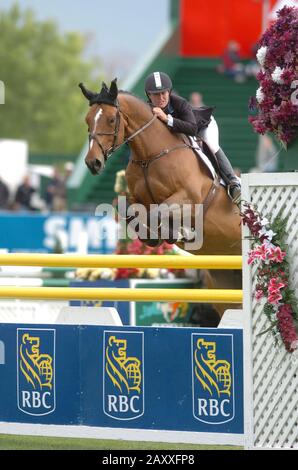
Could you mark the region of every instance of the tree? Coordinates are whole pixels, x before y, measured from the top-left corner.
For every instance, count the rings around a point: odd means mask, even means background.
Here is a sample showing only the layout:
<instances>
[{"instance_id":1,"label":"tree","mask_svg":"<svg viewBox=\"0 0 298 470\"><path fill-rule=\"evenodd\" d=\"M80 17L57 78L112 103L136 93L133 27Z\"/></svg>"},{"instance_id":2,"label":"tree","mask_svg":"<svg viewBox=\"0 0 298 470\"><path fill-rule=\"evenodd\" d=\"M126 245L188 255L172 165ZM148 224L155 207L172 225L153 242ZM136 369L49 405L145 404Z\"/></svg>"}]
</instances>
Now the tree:
<instances>
[{"instance_id":1,"label":"tree","mask_svg":"<svg viewBox=\"0 0 298 470\"><path fill-rule=\"evenodd\" d=\"M5 85L5 104L0 106L0 138L8 138L23 139L29 141L29 148L32 152L65 154L78 153L86 138L86 126L84 126L84 117L87 110L86 105L77 84L82 81L86 83L89 88L99 88L99 60L86 60L83 55L86 45L86 38L78 33L61 34L56 23L52 21L38 21L31 10L21 11L18 6L13 6L8 12L0 12L0 79Z\"/></svg>"}]
</instances>

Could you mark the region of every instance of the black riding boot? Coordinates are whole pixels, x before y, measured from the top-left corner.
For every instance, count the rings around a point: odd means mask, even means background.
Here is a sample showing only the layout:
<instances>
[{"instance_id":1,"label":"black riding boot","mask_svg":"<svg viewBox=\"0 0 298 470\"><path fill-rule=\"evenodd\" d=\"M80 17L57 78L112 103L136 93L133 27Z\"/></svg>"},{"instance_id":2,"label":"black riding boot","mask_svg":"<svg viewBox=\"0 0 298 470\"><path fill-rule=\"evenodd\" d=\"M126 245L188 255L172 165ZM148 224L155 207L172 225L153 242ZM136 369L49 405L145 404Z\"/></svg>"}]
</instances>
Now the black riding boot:
<instances>
[{"instance_id":1,"label":"black riding boot","mask_svg":"<svg viewBox=\"0 0 298 470\"><path fill-rule=\"evenodd\" d=\"M225 154L223 150L219 148L215 155L217 159L219 167L220 174L224 181L227 185L227 192L229 196L235 204L240 205L241 199L241 186L239 181L235 174L230 162L228 158Z\"/></svg>"}]
</instances>

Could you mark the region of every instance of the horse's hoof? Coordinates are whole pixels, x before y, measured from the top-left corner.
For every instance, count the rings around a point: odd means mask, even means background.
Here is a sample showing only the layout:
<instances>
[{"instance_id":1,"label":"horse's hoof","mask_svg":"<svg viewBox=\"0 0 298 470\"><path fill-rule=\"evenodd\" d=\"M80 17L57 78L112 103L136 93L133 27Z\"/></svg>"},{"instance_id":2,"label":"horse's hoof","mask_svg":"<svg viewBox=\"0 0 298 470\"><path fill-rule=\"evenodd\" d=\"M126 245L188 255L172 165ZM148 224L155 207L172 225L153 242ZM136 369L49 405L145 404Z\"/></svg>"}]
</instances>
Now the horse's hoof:
<instances>
[{"instance_id":1,"label":"horse's hoof","mask_svg":"<svg viewBox=\"0 0 298 470\"><path fill-rule=\"evenodd\" d=\"M150 240L141 240L144 244L152 248L155 247L160 246L162 242L162 240L152 240L148 239Z\"/></svg>"},{"instance_id":2,"label":"horse's hoof","mask_svg":"<svg viewBox=\"0 0 298 470\"><path fill-rule=\"evenodd\" d=\"M179 239L169 239L165 241L169 244L176 244L178 240Z\"/></svg>"}]
</instances>

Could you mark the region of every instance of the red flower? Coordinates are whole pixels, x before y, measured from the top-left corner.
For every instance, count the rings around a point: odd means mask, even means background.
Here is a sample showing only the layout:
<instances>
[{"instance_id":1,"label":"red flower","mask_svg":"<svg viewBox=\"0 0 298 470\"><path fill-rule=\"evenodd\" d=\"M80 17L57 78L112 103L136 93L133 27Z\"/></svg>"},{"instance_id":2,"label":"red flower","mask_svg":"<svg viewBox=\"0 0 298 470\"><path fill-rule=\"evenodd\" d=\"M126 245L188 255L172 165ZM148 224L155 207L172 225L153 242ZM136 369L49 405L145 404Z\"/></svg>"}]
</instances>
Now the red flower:
<instances>
[{"instance_id":1,"label":"red flower","mask_svg":"<svg viewBox=\"0 0 298 470\"><path fill-rule=\"evenodd\" d=\"M280 333L286 348L289 352L293 352L298 346L298 337L293 319L293 311L291 305L287 304L280 306L277 314L278 324L278 329Z\"/></svg>"},{"instance_id":2,"label":"red flower","mask_svg":"<svg viewBox=\"0 0 298 470\"><path fill-rule=\"evenodd\" d=\"M127 279L137 277L138 272L139 274L139 269L133 268L118 268L117 270L116 268L115 279L116 280L123 279Z\"/></svg>"},{"instance_id":3,"label":"red flower","mask_svg":"<svg viewBox=\"0 0 298 470\"><path fill-rule=\"evenodd\" d=\"M285 7L277 12L277 19L266 31L263 35L259 43L260 47L266 46L266 56L262 71L258 73L257 79L262 90L263 100L259 103L255 103L254 110L258 110L258 116L249 116L249 120L257 133L262 134L269 132L273 132L280 141L286 145L298 137L298 122L297 118L298 108L292 101L293 90L291 87L293 82L298 79L297 72L298 28L298 8L294 7ZM282 71L281 75L282 83L276 83L271 75L275 70L278 66Z\"/></svg>"},{"instance_id":4,"label":"red flower","mask_svg":"<svg viewBox=\"0 0 298 470\"><path fill-rule=\"evenodd\" d=\"M277 242L283 244L283 238L284 234L282 228L285 221L279 221L283 223L273 225L274 231L270 229L268 220L261 217L257 210L254 210L252 204L246 203L244 205L245 209L242 215L243 223L248 226L251 233L252 243L253 249L248 252L248 265L258 260L257 271L257 281L254 294L257 301L264 297L265 301L264 307L272 324L271 329L280 333L283 342L287 351L292 352L298 348L298 337L294 320L295 315L293 308L290 304L284 304L283 299L291 298L292 293L289 287L289 271L286 259L286 253ZM272 243L263 240L269 233L273 234L272 239ZM260 225L260 230L254 230ZM272 306L277 306L277 314L275 308ZM297 19L297 28L298 26L298 17Z\"/></svg>"}]
</instances>

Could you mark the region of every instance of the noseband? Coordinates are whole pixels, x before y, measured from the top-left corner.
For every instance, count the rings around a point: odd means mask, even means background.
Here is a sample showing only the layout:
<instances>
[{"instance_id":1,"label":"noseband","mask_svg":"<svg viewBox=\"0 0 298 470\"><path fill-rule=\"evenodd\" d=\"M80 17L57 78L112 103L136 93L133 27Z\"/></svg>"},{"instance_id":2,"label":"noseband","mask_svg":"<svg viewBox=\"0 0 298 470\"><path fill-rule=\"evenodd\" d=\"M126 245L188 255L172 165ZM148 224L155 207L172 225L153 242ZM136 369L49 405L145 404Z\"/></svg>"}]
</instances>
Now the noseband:
<instances>
[{"instance_id":1,"label":"noseband","mask_svg":"<svg viewBox=\"0 0 298 470\"><path fill-rule=\"evenodd\" d=\"M100 148L104 157L104 160L107 161L107 160L112 153L116 150L116 144L118 136L120 124L120 112L119 105L117 105L116 108L117 109L116 116L115 128L113 132L103 132L89 133L89 145L93 139L95 141ZM100 141L98 140L97 136L108 136L106 135L110 135L114 136L113 142L111 147L107 149L104 149Z\"/></svg>"},{"instance_id":2,"label":"noseband","mask_svg":"<svg viewBox=\"0 0 298 470\"><path fill-rule=\"evenodd\" d=\"M155 115L144 125L127 138L120 144L117 145L118 136L119 132L120 124L120 117L121 111L118 103L116 109L116 117L115 128L113 132L105 132L89 133L89 145L92 140L96 140L95 141L101 150L106 162L110 156L123 145L126 144L143 131L153 123L157 116ZM113 142L111 147L107 149L104 149L101 143L96 136L106 136L110 135L114 136Z\"/></svg>"}]
</instances>

